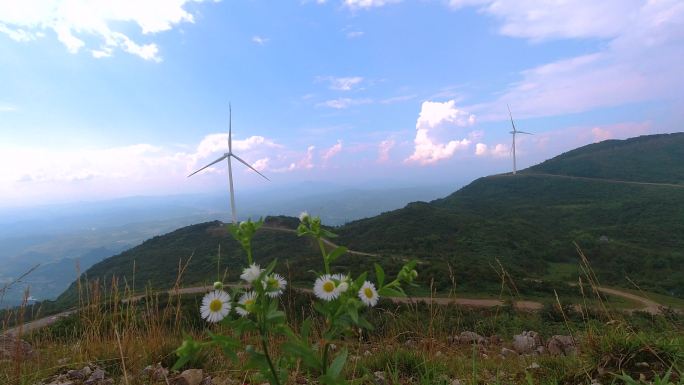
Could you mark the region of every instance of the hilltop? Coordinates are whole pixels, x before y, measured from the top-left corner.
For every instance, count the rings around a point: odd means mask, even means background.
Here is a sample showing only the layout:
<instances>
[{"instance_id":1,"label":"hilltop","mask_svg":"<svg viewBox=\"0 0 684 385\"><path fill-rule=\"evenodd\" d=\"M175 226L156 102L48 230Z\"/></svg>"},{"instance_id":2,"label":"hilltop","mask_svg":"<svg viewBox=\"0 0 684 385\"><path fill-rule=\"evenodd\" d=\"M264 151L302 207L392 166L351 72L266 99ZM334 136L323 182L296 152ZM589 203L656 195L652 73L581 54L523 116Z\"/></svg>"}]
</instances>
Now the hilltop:
<instances>
[{"instance_id":1,"label":"hilltop","mask_svg":"<svg viewBox=\"0 0 684 385\"><path fill-rule=\"evenodd\" d=\"M403 208L334 228L340 236L334 241L355 250L373 253L378 257L349 255L341 259L346 269L362 269L381 258L390 266L391 260L420 259L422 284L429 285L432 280L439 291L455 288L472 292L496 292L500 291L499 262L515 280L518 291L534 294L568 290L562 282L577 280L578 245L588 257L602 283L630 287L627 277L646 289L684 298L684 188L670 185L684 184L684 134L646 136L622 141L608 141L590 145L565 153L515 175L505 174L481 178L446 197L429 202L414 202ZM188 264L181 278L181 286L211 282L227 267L230 280L236 280L237 268L245 263L242 252L220 222L209 222L183 228L149 240L140 245L92 266L85 274L89 278L109 282L113 276L139 290L147 284L156 289L170 288L175 284L180 265ZM272 217L267 220L268 229L261 230L254 241L256 259L263 261L278 258L284 274L292 281L308 282L309 270L319 267L319 253L312 243L284 229L295 229L296 218ZM63 304L76 300L76 284L72 285L58 300ZM649 158L657 160L641 163L635 170L628 167L635 159Z\"/></svg>"}]
</instances>

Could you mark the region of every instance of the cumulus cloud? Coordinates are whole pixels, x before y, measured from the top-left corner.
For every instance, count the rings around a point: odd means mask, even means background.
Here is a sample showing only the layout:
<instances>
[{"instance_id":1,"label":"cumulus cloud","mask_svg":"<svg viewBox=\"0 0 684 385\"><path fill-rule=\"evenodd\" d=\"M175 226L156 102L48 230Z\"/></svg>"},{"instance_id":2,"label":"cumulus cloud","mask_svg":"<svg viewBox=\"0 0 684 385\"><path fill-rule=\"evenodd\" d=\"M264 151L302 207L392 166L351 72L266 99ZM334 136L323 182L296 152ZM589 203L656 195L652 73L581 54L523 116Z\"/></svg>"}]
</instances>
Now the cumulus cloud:
<instances>
[{"instance_id":1,"label":"cumulus cloud","mask_svg":"<svg viewBox=\"0 0 684 385\"><path fill-rule=\"evenodd\" d=\"M204 0L148 0L144 1L130 0L107 1L71 0L8 0L0 2L0 31L16 41L24 42L34 40L45 36L45 31L49 30L55 33L59 41L72 53L77 53L94 37L99 40L99 47L90 49L91 54L97 58L110 57L116 48L148 60L160 61L159 48L155 43L138 43L122 31L129 31L124 26L131 23L137 26L144 35L166 31L183 22L194 23L194 16L185 9L187 3L200 2Z\"/></svg>"},{"instance_id":2,"label":"cumulus cloud","mask_svg":"<svg viewBox=\"0 0 684 385\"><path fill-rule=\"evenodd\" d=\"M267 157L256 160L252 165L256 170L260 171L264 171L268 168L270 160L268 157Z\"/></svg>"},{"instance_id":3,"label":"cumulus cloud","mask_svg":"<svg viewBox=\"0 0 684 385\"><path fill-rule=\"evenodd\" d=\"M419 116L416 124L416 136L414 140L414 151L412 155L404 161L409 162L416 162L423 165L436 163L436 162L450 158L459 150L467 148L471 142L467 137L460 140L451 140L446 143L442 143L435 137L441 129L457 126L458 127L463 127L474 124L475 120L475 116L455 107L455 101L451 100L446 102L433 102L427 101L423 102Z\"/></svg>"},{"instance_id":4,"label":"cumulus cloud","mask_svg":"<svg viewBox=\"0 0 684 385\"><path fill-rule=\"evenodd\" d=\"M314 167L313 160L315 146L311 145L312 146L308 146L307 151L305 157L300 160L297 165L300 168L307 169L311 169Z\"/></svg>"},{"instance_id":5,"label":"cumulus cloud","mask_svg":"<svg viewBox=\"0 0 684 385\"><path fill-rule=\"evenodd\" d=\"M390 157L389 155L391 150L396 144L394 139L387 139L380 142L378 146L378 156L377 160L380 164L388 161Z\"/></svg>"},{"instance_id":6,"label":"cumulus cloud","mask_svg":"<svg viewBox=\"0 0 684 385\"><path fill-rule=\"evenodd\" d=\"M264 45L271 39L260 36L257 35L252 37L252 42L259 45Z\"/></svg>"},{"instance_id":7,"label":"cumulus cloud","mask_svg":"<svg viewBox=\"0 0 684 385\"><path fill-rule=\"evenodd\" d=\"M338 154L342 149L342 141L338 140L336 144L325 150L321 157L323 157L322 158L324 162L328 162L331 158Z\"/></svg>"},{"instance_id":8,"label":"cumulus cloud","mask_svg":"<svg viewBox=\"0 0 684 385\"><path fill-rule=\"evenodd\" d=\"M511 84L493 102L467 107L472 111L477 112L483 120L505 119L506 111L500 107L510 102L519 117L547 116L588 111L594 109L647 101L675 99L681 96L678 91L684 87L684 78L675 63L682 63L684 58L684 6L680 1L672 0L655 1L623 0L560 2L524 0L517 2L509 2L498 0L451 0L453 8L476 6L481 13L495 17L501 24L499 32L504 35L538 41L561 39L602 39L606 42L595 52L562 59L522 71L519 80Z\"/></svg>"},{"instance_id":9,"label":"cumulus cloud","mask_svg":"<svg viewBox=\"0 0 684 385\"><path fill-rule=\"evenodd\" d=\"M510 155L510 146L503 144L497 144L493 146L488 145L483 143L477 143L475 149L475 156L489 156L501 158L502 157L506 157Z\"/></svg>"},{"instance_id":10,"label":"cumulus cloud","mask_svg":"<svg viewBox=\"0 0 684 385\"><path fill-rule=\"evenodd\" d=\"M373 103L373 99L364 98L360 99L344 98L340 98L336 99L328 100L327 101L317 104L317 106L330 108L337 109L346 109L353 106L360 105L369 104Z\"/></svg>"},{"instance_id":11,"label":"cumulus cloud","mask_svg":"<svg viewBox=\"0 0 684 385\"><path fill-rule=\"evenodd\" d=\"M402 0L344 0L344 5L352 9L357 9L364 8L366 9L376 7L380 7L388 4L397 3Z\"/></svg>"},{"instance_id":12,"label":"cumulus cloud","mask_svg":"<svg viewBox=\"0 0 684 385\"><path fill-rule=\"evenodd\" d=\"M316 78L319 81L325 81L329 83L329 87L331 90L342 91L349 91L357 86L364 80L363 77L356 76L348 77L341 77L324 76Z\"/></svg>"}]
</instances>

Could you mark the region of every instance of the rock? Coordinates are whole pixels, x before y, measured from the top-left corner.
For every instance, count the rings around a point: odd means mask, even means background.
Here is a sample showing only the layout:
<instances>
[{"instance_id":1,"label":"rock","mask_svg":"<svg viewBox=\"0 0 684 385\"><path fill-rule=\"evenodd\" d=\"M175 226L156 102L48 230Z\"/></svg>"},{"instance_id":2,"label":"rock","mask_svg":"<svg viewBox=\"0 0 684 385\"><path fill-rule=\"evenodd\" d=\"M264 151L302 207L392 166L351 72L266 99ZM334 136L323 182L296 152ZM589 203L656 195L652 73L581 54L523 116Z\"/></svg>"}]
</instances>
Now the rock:
<instances>
[{"instance_id":1,"label":"rock","mask_svg":"<svg viewBox=\"0 0 684 385\"><path fill-rule=\"evenodd\" d=\"M200 385L212 385L212 377L210 376L206 376L200 383Z\"/></svg>"},{"instance_id":2,"label":"rock","mask_svg":"<svg viewBox=\"0 0 684 385\"><path fill-rule=\"evenodd\" d=\"M461 385L461 383L459 379L453 379L450 383L450 385Z\"/></svg>"},{"instance_id":3,"label":"rock","mask_svg":"<svg viewBox=\"0 0 684 385\"><path fill-rule=\"evenodd\" d=\"M543 355L546 354L546 349L543 345L541 346L537 346L537 348L535 350L535 354L539 355Z\"/></svg>"},{"instance_id":4,"label":"rock","mask_svg":"<svg viewBox=\"0 0 684 385\"><path fill-rule=\"evenodd\" d=\"M437 351L435 354L435 357L441 357L443 355L441 351Z\"/></svg>"},{"instance_id":5,"label":"rock","mask_svg":"<svg viewBox=\"0 0 684 385\"><path fill-rule=\"evenodd\" d=\"M92 373L92 369L88 366L86 364L81 370L81 371L84 376L85 377L89 377Z\"/></svg>"},{"instance_id":6,"label":"rock","mask_svg":"<svg viewBox=\"0 0 684 385\"><path fill-rule=\"evenodd\" d=\"M518 353L515 351L514 350L503 347L501 350L501 355L506 358L511 357L518 357Z\"/></svg>"},{"instance_id":7,"label":"rock","mask_svg":"<svg viewBox=\"0 0 684 385\"><path fill-rule=\"evenodd\" d=\"M576 354L577 350L577 346L575 341L571 336L559 335L553 335L549 340L547 344L547 348L549 353L554 356L563 355L567 356Z\"/></svg>"},{"instance_id":8,"label":"rock","mask_svg":"<svg viewBox=\"0 0 684 385\"><path fill-rule=\"evenodd\" d=\"M538 363L534 362L533 363L526 368L526 369L531 370L539 369L540 367L540 365Z\"/></svg>"},{"instance_id":9,"label":"rock","mask_svg":"<svg viewBox=\"0 0 684 385\"><path fill-rule=\"evenodd\" d=\"M74 380L84 380L86 377L82 370L68 370L66 374L69 379Z\"/></svg>"},{"instance_id":10,"label":"rock","mask_svg":"<svg viewBox=\"0 0 684 385\"><path fill-rule=\"evenodd\" d=\"M650 367L649 363L645 362L639 362L635 364L636 367L641 368L648 368Z\"/></svg>"},{"instance_id":11,"label":"rock","mask_svg":"<svg viewBox=\"0 0 684 385\"><path fill-rule=\"evenodd\" d=\"M2 334L0 337L0 360L10 360L14 359L19 360L24 360L34 358L35 354L30 344L23 340L7 334Z\"/></svg>"},{"instance_id":12,"label":"rock","mask_svg":"<svg viewBox=\"0 0 684 385\"><path fill-rule=\"evenodd\" d=\"M501 337L497 335L493 335L488 338L490 344L494 345L498 345L502 343L503 341Z\"/></svg>"},{"instance_id":13,"label":"rock","mask_svg":"<svg viewBox=\"0 0 684 385\"><path fill-rule=\"evenodd\" d=\"M513 348L517 353L522 354L529 354L535 352L536 348L543 345L539 334L533 331L525 331L519 335L515 335L513 338Z\"/></svg>"},{"instance_id":14,"label":"rock","mask_svg":"<svg viewBox=\"0 0 684 385\"><path fill-rule=\"evenodd\" d=\"M374 383L377 385L386 385L387 383L384 372L380 371L376 371L375 373L374 371Z\"/></svg>"},{"instance_id":15,"label":"rock","mask_svg":"<svg viewBox=\"0 0 684 385\"><path fill-rule=\"evenodd\" d=\"M152 380L156 381L160 381L164 380L168 377L169 371L168 369L163 367L160 362L156 364L156 365L151 372L150 377Z\"/></svg>"},{"instance_id":16,"label":"rock","mask_svg":"<svg viewBox=\"0 0 684 385\"><path fill-rule=\"evenodd\" d=\"M204 378L202 369L189 369L184 371L180 374L172 379L170 382L171 385L200 385Z\"/></svg>"},{"instance_id":17,"label":"rock","mask_svg":"<svg viewBox=\"0 0 684 385\"><path fill-rule=\"evenodd\" d=\"M463 331L457 338L458 343L461 344L484 344L488 341L485 338L478 334L474 332L468 331Z\"/></svg>"},{"instance_id":18,"label":"rock","mask_svg":"<svg viewBox=\"0 0 684 385\"><path fill-rule=\"evenodd\" d=\"M100 384L105 378L105 371L100 368L96 368L84 383L84 385L93 385Z\"/></svg>"},{"instance_id":19,"label":"rock","mask_svg":"<svg viewBox=\"0 0 684 385\"><path fill-rule=\"evenodd\" d=\"M62 359L58 359L57 362L58 365L64 365L69 362L69 359L67 358L60 358Z\"/></svg>"},{"instance_id":20,"label":"rock","mask_svg":"<svg viewBox=\"0 0 684 385\"><path fill-rule=\"evenodd\" d=\"M409 348L416 348L418 347L418 343L413 339L407 339L405 343L405 346Z\"/></svg>"}]
</instances>

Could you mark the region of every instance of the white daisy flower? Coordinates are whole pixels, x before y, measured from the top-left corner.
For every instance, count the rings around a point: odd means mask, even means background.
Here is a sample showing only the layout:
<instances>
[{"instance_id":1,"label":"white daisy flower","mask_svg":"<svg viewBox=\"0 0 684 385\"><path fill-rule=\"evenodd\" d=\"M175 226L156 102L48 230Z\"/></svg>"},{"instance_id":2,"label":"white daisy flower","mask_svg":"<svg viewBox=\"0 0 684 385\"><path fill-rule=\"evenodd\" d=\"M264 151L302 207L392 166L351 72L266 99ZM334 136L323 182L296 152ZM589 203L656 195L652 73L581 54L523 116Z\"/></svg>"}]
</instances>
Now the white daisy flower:
<instances>
[{"instance_id":1,"label":"white daisy flower","mask_svg":"<svg viewBox=\"0 0 684 385\"><path fill-rule=\"evenodd\" d=\"M338 297L340 293L337 286L331 275L326 274L321 276L315 281L314 288L314 294L319 298L328 301L332 300Z\"/></svg>"},{"instance_id":2,"label":"white daisy flower","mask_svg":"<svg viewBox=\"0 0 684 385\"><path fill-rule=\"evenodd\" d=\"M304 211L300 213L299 218L300 222L304 222L305 220L309 218L309 215L307 211Z\"/></svg>"},{"instance_id":3,"label":"white daisy flower","mask_svg":"<svg viewBox=\"0 0 684 385\"><path fill-rule=\"evenodd\" d=\"M265 290L267 295L272 298L275 298L281 295L287 284L287 282L280 274L274 273L267 277L263 282L263 286Z\"/></svg>"},{"instance_id":4,"label":"white daisy flower","mask_svg":"<svg viewBox=\"0 0 684 385\"><path fill-rule=\"evenodd\" d=\"M249 267L244 269L242 275L241 273L240 278L247 282L251 284L251 283L259 278L264 270L260 268L260 266L256 264L251 264Z\"/></svg>"},{"instance_id":5,"label":"white daisy flower","mask_svg":"<svg viewBox=\"0 0 684 385\"><path fill-rule=\"evenodd\" d=\"M236 306L236 310L240 315L244 317L250 314L249 308L255 304L257 297L257 293L253 291L249 291L242 294L238 302L238 304L243 306Z\"/></svg>"},{"instance_id":6,"label":"white daisy flower","mask_svg":"<svg viewBox=\"0 0 684 385\"><path fill-rule=\"evenodd\" d=\"M376 305L379 299L379 296L375 287L373 283L365 281L358 293L359 297L363 303L371 307Z\"/></svg>"},{"instance_id":7,"label":"white daisy flower","mask_svg":"<svg viewBox=\"0 0 684 385\"><path fill-rule=\"evenodd\" d=\"M202 318L206 319L209 322L215 323L220 321L228 315L231 309L230 298L229 294L222 290L215 290L208 293L203 297L202 304L200 308Z\"/></svg>"}]
</instances>

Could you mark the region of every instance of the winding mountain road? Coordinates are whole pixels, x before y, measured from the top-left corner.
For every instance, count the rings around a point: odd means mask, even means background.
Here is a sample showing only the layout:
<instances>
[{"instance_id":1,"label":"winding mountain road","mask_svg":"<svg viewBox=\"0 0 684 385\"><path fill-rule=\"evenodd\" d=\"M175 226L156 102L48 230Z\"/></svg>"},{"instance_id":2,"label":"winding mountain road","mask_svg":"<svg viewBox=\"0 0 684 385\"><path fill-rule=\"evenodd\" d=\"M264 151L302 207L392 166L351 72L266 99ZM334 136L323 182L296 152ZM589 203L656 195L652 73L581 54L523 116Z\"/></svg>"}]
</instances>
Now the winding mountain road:
<instances>
[{"instance_id":1,"label":"winding mountain road","mask_svg":"<svg viewBox=\"0 0 684 385\"><path fill-rule=\"evenodd\" d=\"M440 305L447 305L454 304L469 307L486 308L504 305L504 301L497 299L489 299L446 297L406 297L404 298L390 298L394 303L401 304L424 302ZM630 309L643 311L653 314L660 314L662 305L648 298L613 288L597 287L596 289L602 293L628 299L641 304L640 308ZM20 326L8 329L3 333L16 336L53 324L62 318L67 317L77 312L75 308L66 311L26 323ZM177 289L172 289L164 291L170 295L180 295L204 293L213 290L213 286L197 286ZM538 311L544 306L541 302L520 300L514 302L514 307L519 310L530 311ZM263 230L269 230L296 233L293 229L271 226L263 226ZM379 257L378 254L347 250L348 253L357 255ZM139 295L122 300L123 303L141 300L146 295ZM338 246L331 241L323 240L327 245L333 248ZM310 293L312 289L304 288L295 288L300 291ZM234 284L229 284L230 287L244 287L244 285Z\"/></svg>"}]
</instances>

